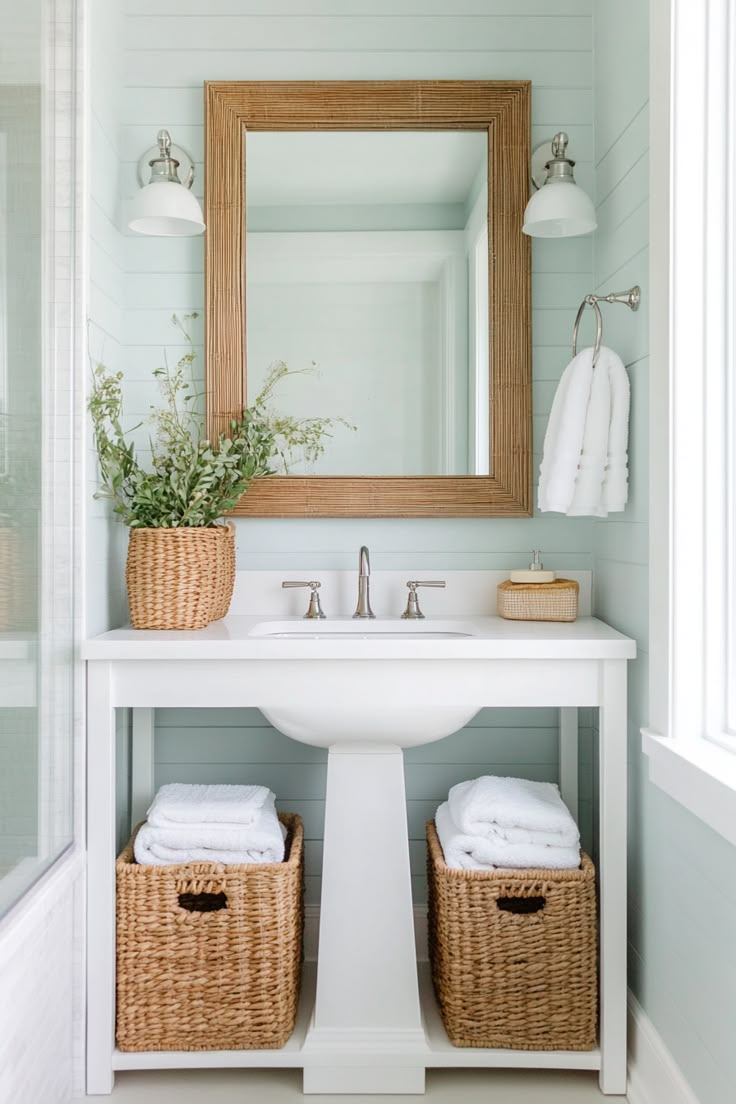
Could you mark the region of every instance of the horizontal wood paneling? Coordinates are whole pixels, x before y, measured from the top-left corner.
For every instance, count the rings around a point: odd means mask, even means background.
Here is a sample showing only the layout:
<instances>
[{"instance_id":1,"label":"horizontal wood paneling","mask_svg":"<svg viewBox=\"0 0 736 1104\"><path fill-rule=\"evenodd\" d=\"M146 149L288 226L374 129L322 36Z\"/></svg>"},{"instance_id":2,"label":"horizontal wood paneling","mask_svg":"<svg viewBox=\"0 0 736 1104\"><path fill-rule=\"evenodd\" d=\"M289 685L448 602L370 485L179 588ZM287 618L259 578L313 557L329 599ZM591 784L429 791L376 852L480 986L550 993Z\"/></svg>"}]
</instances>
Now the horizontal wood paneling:
<instances>
[{"instance_id":1,"label":"horizontal wood paneling","mask_svg":"<svg viewBox=\"0 0 736 1104\"><path fill-rule=\"evenodd\" d=\"M307 14L286 19L269 15L222 15L204 20L199 13L189 16L179 13L176 18L132 15L127 19L127 45L138 53L158 50L164 41L168 50L187 53L194 50L214 55L236 51L271 51L277 41L279 52L349 51L372 52L388 49L392 52L463 51L476 48L473 44L484 43L495 52L577 52L590 55L590 20L584 17L563 19L538 14L532 21L517 16L456 14L452 19L427 15L420 19L395 13L389 20L378 20L374 14L343 17Z\"/></svg>"}]
</instances>

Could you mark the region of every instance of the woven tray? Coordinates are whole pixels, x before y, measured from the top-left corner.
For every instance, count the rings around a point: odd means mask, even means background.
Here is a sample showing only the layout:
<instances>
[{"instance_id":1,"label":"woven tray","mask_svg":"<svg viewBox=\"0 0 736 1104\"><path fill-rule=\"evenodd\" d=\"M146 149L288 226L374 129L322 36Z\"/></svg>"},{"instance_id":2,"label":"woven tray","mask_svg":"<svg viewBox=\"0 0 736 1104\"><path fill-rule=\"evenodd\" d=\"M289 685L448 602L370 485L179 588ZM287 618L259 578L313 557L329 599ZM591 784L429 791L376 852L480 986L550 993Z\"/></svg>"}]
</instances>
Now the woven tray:
<instances>
[{"instance_id":1,"label":"woven tray","mask_svg":"<svg viewBox=\"0 0 736 1104\"><path fill-rule=\"evenodd\" d=\"M215 863L195 863L160 866L135 864L132 839L117 860L117 998L116 1037L120 1051L188 1050L278 1048L285 1044L295 1024L300 985L303 921L303 825L298 815L280 814L280 819L289 829L285 862L277 864L228 865Z\"/></svg>"},{"instance_id":2,"label":"woven tray","mask_svg":"<svg viewBox=\"0 0 736 1104\"><path fill-rule=\"evenodd\" d=\"M474 871L447 868L433 821L427 824L429 909L429 950L435 991L449 1039L455 1046L536 1050L588 1050L596 1046L597 992L597 959L595 870L589 857L583 854L580 870L510 870Z\"/></svg>"},{"instance_id":3,"label":"woven tray","mask_svg":"<svg viewBox=\"0 0 736 1104\"><path fill-rule=\"evenodd\" d=\"M573 621L577 618L579 587L578 581L560 578L548 583L513 583L507 580L499 584L497 590L497 611L499 616L509 619L526 620Z\"/></svg>"}]
</instances>

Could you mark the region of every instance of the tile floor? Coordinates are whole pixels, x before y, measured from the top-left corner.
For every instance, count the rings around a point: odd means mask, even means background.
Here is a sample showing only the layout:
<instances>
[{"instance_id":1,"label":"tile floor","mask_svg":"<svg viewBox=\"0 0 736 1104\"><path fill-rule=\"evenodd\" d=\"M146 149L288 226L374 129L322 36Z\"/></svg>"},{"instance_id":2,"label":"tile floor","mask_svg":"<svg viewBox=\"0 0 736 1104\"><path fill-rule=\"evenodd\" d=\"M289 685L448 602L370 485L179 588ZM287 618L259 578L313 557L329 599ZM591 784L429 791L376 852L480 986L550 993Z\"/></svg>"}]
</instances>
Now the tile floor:
<instances>
[{"instance_id":1,"label":"tile floor","mask_svg":"<svg viewBox=\"0 0 736 1104\"><path fill-rule=\"evenodd\" d=\"M303 1096L301 1090L301 1070L197 1070L193 1071L125 1071L117 1074L114 1091L110 1097L81 1098L71 1104L84 1104L84 1099L113 1104L408 1104L413 1101L429 1104L604 1104L618 1104L626 1098L605 1096L598 1090L597 1073L572 1071L429 1070L425 1096Z\"/></svg>"}]
</instances>

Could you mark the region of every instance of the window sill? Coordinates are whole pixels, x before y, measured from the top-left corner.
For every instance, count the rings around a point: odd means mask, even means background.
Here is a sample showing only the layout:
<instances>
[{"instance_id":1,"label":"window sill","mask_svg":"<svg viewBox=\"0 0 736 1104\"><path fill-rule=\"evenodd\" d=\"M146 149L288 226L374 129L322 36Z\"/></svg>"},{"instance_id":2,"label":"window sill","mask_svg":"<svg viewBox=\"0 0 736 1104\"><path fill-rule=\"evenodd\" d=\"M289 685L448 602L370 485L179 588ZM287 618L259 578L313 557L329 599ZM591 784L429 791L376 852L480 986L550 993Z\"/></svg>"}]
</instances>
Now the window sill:
<instances>
[{"instance_id":1,"label":"window sill","mask_svg":"<svg viewBox=\"0 0 736 1104\"><path fill-rule=\"evenodd\" d=\"M679 745L671 738L662 736L644 727L641 731L642 739L642 750L649 760L649 779L736 847L736 755L725 749L702 740L693 747Z\"/></svg>"}]
</instances>

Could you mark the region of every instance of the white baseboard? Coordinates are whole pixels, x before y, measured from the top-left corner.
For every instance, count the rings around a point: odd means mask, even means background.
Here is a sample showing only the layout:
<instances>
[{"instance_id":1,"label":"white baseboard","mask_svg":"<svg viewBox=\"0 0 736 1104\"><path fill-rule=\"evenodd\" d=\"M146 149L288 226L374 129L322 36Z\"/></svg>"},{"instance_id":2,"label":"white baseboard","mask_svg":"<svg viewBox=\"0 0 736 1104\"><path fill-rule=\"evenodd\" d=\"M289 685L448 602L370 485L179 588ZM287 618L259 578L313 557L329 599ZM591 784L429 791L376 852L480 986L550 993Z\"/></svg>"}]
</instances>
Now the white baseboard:
<instances>
[{"instance_id":1,"label":"white baseboard","mask_svg":"<svg viewBox=\"0 0 736 1104\"><path fill-rule=\"evenodd\" d=\"M633 995L629 993L628 1037L629 1041L627 1097L629 1104L699 1104L697 1097L687 1083L674 1059L651 1021Z\"/></svg>"}]
</instances>

